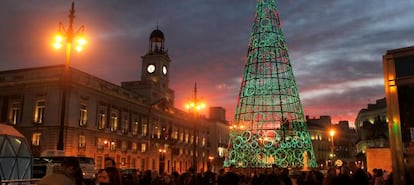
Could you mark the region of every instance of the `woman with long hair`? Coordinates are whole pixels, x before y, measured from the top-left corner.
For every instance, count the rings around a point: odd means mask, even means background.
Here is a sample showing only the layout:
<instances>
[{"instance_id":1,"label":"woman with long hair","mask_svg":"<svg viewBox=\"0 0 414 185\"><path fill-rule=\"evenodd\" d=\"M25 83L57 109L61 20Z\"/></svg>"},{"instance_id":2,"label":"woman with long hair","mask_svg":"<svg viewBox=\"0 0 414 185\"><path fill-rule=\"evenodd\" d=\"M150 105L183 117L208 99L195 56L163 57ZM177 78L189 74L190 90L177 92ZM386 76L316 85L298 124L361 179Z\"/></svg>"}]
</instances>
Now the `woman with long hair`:
<instances>
[{"instance_id":1,"label":"woman with long hair","mask_svg":"<svg viewBox=\"0 0 414 185\"><path fill-rule=\"evenodd\" d=\"M122 185L122 181L121 176L117 168L113 167L107 167L99 172L97 176L96 183L98 185Z\"/></svg>"}]
</instances>

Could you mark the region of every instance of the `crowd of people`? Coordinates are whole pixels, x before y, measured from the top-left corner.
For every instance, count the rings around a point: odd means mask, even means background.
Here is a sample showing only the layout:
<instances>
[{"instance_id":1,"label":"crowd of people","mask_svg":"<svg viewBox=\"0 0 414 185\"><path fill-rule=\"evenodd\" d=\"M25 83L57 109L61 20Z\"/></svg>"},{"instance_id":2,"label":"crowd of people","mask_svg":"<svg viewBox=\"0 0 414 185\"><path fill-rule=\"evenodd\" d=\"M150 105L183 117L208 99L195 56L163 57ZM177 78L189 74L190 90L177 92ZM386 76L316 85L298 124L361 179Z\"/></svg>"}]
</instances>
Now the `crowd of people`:
<instances>
[{"instance_id":1,"label":"crowd of people","mask_svg":"<svg viewBox=\"0 0 414 185\"><path fill-rule=\"evenodd\" d=\"M346 166L339 168L331 168L324 173L319 170L312 170L292 171L274 166L272 169L255 169L251 170L231 168L225 170L221 169L215 174L210 167L205 171L201 169L198 174L194 168L190 168L187 172L180 174L176 171L171 174L160 173L156 171L147 170L142 172L135 170L128 173L117 168L113 159L107 158L104 165L105 167L97 172L96 177L95 185L393 185L392 181L391 174L381 169L374 169L371 174L361 168L357 168L352 170ZM77 158L73 157L65 160L53 173L42 178L37 184L42 185L86 185L83 181L82 172Z\"/></svg>"}]
</instances>

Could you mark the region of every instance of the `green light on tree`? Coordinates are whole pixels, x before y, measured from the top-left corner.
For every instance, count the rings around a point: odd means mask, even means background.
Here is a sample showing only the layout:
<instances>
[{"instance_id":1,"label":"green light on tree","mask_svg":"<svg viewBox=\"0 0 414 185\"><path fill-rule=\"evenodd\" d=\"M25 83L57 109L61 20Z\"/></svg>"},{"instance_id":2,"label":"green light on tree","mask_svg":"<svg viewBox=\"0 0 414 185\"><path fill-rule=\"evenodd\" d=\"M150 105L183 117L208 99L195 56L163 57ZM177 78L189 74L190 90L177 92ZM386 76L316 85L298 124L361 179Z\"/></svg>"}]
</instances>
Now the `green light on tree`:
<instances>
[{"instance_id":1,"label":"green light on tree","mask_svg":"<svg viewBox=\"0 0 414 185\"><path fill-rule=\"evenodd\" d=\"M234 124L231 128L230 135L229 153L225 161L224 166L228 166L258 168L269 168L274 164L280 167L302 168L303 167L317 167L310 136L305 123L304 115L292 69L285 40L277 11L275 0L258 0L256 8L256 13L250 38L246 64L239 94L239 98L235 113Z\"/></svg>"}]
</instances>

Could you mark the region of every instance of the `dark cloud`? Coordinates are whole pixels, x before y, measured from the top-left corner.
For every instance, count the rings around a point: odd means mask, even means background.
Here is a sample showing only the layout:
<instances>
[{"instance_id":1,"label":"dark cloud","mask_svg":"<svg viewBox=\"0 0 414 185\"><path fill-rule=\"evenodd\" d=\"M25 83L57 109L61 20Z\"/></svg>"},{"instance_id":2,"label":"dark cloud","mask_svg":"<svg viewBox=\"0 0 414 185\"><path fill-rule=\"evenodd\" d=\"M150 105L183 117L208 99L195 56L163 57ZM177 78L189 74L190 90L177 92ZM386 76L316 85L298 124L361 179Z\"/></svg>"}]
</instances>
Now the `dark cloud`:
<instances>
[{"instance_id":1,"label":"dark cloud","mask_svg":"<svg viewBox=\"0 0 414 185\"><path fill-rule=\"evenodd\" d=\"M228 119L232 119L241 80L255 8L256 1L224 0L124 0L120 1L106 0L85 0L76 2L76 11L75 28L84 25L89 41L86 52L72 55L71 66L117 84L123 81L139 80L141 56L147 52L149 33L158 26L166 35L166 45L172 60L170 86L176 91L176 107L182 107L183 101L190 97L194 82L197 81L199 92L212 105L226 107L228 114ZM331 115L335 121L342 119L353 121L360 108L384 96L382 84L377 82L382 78L382 56L387 50L414 45L414 40L412 36L414 21L413 1L401 1L397 3L384 0L349 1L305 0L278 1L278 9L289 50L289 53L303 101L305 113L313 115ZM64 0L21 1L5 0L0 2L0 69L4 70L58 64L63 63L63 53L50 50L50 39L60 20L67 26L67 17L71 2ZM336 84L342 84L349 89L344 89Z\"/></svg>"}]
</instances>

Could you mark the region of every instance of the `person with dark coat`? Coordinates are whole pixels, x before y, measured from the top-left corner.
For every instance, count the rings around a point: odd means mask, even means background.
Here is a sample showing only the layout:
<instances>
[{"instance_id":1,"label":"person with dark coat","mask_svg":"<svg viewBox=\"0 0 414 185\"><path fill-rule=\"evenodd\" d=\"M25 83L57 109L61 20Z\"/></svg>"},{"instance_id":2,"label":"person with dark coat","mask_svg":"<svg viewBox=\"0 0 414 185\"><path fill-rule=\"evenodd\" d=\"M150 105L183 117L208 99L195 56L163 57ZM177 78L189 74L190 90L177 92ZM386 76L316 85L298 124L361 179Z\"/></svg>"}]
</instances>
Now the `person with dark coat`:
<instances>
[{"instance_id":1,"label":"person with dark coat","mask_svg":"<svg viewBox=\"0 0 414 185\"><path fill-rule=\"evenodd\" d=\"M287 168L283 168L279 178L281 183L279 184L292 185L293 185L293 183L289 176L289 170Z\"/></svg>"},{"instance_id":2,"label":"person with dark coat","mask_svg":"<svg viewBox=\"0 0 414 185\"><path fill-rule=\"evenodd\" d=\"M224 169L220 169L219 172L218 176L217 177L217 185L225 185L224 180L225 172L224 174Z\"/></svg>"},{"instance_id":3,"label":"person with dark coat","mask_svg":"<svg viewBox=\"0 0 414 185\"><path fill-rule=\"evenodd\" d=\"M151 185L152 178L151 175L152 177L151 173L152 174L151 170L146 170L143 174L141 181L140 179L139 185Z\"/></svg>"},{"instance_id":4,"label":"person with dark coat","mask_svg":"<svg viewBox=\"0 0 414 185\"><path fill-rule=\"evenodd\" d=\"M209 165L207 172L204 173L203 184L204 185L212 185L216 184L216 180L215 178L216 174L213 172L212 171L210 166Z\"/></svg>"},{"instance_id":5,"label":"person with dark coat","mask_svg":"<svg viewBox=\"0 0 414 185\"><path fill-rule=\"evenodd\" d=\"M353 174L352 178L353 184L354 185L369 185L369 178L367 174L364 170L360 169L357 169Z\"/></svg>"},{"instance_id":6,"label":"person with dark coat","mask_svg":"<svg viewBox=\"0 0 414 185\"><path fill-rule=\"evenodd\" d=\"M224 184L227 185L238 185L239 181L239 176L231 170L233 169L231 167L230 170L225 174L224 179Z\"/></svg>"},{"instance_id":7,"label":"person with dark coat","mask_svg":"<svg viewBox=\"0 0 414 185\"><path fill-rule=\"evenodd\" d=\"M342 169L341 170L339 174L332 180L332 185L352 185L352 180L350 175L350 171L349 167L345 166L344 166L340 168Z\"/></svg>"}]
</instances>

